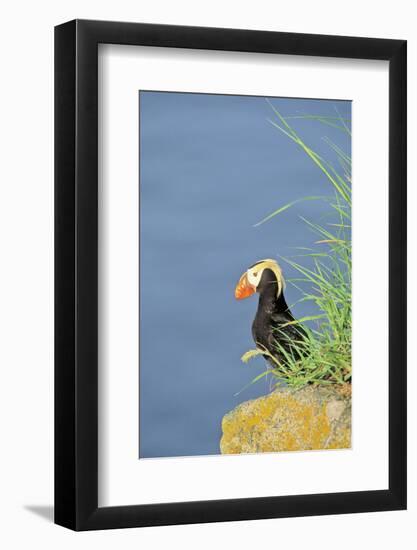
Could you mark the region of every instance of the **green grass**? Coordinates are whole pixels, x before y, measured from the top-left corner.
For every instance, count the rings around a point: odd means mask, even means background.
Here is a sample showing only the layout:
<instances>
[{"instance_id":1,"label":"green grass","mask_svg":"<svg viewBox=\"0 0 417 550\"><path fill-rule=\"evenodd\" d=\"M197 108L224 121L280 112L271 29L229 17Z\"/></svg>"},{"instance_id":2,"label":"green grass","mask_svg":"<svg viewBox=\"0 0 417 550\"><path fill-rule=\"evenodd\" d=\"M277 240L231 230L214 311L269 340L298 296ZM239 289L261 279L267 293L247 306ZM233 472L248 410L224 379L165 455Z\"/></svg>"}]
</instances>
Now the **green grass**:
<instances>
[{"instance_id":1,"label":"green grass","mask_svg":"<svg viewBox=\"0 0 417 550\"><path fill-rule=\"evenodd\" d=\"M302 118L338 129L350 138L349 120L339 117L283 117L268 100L274 116L269 121L276 129L304 152L321 172L329 184L329 195L324 197L305 197L281 206L264 217L255 226L267 223L304 200L325 200L334 219L332 223L318 224L301 217L300 223L306 223L315 235L312 247L299 249L298 257L280 259L294 269L298 276L288 281L300 292L299 302L309 302L318 313L293 321L303 325L306 335L293 343L289 352L276 340L275 348L286 358L280 363L268 350L258 347L245 353L242 357L244 363L263 353L271 359L273 366L255 377L251 383L271 375L274 387L284 384L291 387L301 387L307 384L343 384L351 381L351 231L351 157L327 138L325 142L338 160L337 168L311 148L289 122L293 118Z\"/></svg>"}]
</instances>

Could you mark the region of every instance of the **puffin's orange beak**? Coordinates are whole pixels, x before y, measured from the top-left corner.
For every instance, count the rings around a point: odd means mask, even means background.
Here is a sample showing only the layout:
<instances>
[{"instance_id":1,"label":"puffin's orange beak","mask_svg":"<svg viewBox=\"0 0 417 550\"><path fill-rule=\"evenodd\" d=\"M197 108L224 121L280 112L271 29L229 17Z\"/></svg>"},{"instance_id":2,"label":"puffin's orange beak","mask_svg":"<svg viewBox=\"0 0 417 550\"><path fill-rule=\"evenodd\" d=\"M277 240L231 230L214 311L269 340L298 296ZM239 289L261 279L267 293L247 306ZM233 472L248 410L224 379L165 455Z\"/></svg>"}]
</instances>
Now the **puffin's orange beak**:
<instances>
[{"instance_id":1,"label":"puffin's orange beak","mask_svg":"<svg viewBox=\"0 0 417 550\"><path fill-rule=\"evenodd\" d=\"M246 298L250 296L256 292L256 288L248 282L247 273L244 273L239 280L239 281L235 289L235 297L238 301L239 300Z\"/></svg>"}]
</instances>

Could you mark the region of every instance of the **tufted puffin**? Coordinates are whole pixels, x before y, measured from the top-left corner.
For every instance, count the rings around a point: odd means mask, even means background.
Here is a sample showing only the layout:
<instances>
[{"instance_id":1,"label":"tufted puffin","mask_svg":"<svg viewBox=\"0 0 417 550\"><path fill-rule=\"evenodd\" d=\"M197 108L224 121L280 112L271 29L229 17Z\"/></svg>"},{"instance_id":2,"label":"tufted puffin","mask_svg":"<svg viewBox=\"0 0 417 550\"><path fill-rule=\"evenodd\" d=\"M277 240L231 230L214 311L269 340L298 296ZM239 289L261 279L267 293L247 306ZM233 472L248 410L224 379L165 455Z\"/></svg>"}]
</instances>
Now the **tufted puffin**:
<instances>
[{"instance_id":1,"label":"tufted puffin","mask_svg":"<svg viewBox=\"0 0 417 550\"><path fill-rule=\"evenodd\" d=\"M287 324L295 321L283 295L285 284L281 269L277 262L272 259L265 259L255 263L241 276L235 290L235 298L239 300L246 298L257 292L259 296L258 309L252 325L252 333L254 341L260 349L264 348L281 364L286 363L285 354L280 350L280 346L295 358L299 358L299 354L294 347L294 342L302 343L305 331L300 324ZM272 366L277 367L276 363L268 356L264 356Z\"/></svg>"}]
</instances>

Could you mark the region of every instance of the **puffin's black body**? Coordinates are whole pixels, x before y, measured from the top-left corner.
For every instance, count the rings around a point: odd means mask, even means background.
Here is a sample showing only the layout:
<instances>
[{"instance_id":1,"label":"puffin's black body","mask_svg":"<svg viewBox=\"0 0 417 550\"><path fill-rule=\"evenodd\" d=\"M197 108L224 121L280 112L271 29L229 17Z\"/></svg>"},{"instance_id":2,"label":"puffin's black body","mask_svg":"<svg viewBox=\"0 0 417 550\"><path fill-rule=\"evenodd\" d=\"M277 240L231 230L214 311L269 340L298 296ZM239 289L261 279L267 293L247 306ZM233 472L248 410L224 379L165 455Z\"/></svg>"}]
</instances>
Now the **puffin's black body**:
<instances>
[{"instance_id":1,"label":"puffin's black body","mask_svg":"<svg viewBox=\"0 0 417 550\"><path fill-rule=\"evenodd\" d=\"M294 318L287 304L282 291L277 298L278 286L276 277L272 270L266 269L262 272L262 277L257 289L259 296L259 300L257 312L252 325L252 334L256 344L264 347L275 357L281 362L286 363L285 355L278 350L277 341L290 354L296 355L296 352L291 344L296 341L300 342L305 332L301 325L288 325ZM265 358L270 362L273 367L277 365L265 354Z\"/></svg>"}]
</instances>

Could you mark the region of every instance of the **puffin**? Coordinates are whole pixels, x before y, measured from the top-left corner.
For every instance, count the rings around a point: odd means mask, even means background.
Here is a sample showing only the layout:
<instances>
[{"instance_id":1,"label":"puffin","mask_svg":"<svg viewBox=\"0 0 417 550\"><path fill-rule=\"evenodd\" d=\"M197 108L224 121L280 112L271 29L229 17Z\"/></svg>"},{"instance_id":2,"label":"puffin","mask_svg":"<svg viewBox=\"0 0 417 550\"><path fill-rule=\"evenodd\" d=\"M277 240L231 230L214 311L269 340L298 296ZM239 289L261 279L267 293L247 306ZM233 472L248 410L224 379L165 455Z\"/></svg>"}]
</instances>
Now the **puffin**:
<instances>
[{"instance_id":1,"label":"puffin","mask_svg":"<svg viewBox=\"0 0 417 550\"><path fill-rule=\"evenodd\" d=\"M265 359L274 367L287 363L286 354L282 352L282 348L296 359L300 358L300 346L306 333L301 324L297 323L286 302L284 295L285 283L281 268L274 259L265 259L257 262L249 267L241 276L235 288L235 299L241 300L249 297L258 292L259 296L258 307L252 326L252 335L258 349L267 350L269 354L264 354Z\"/></svg>"}]
</instances>

